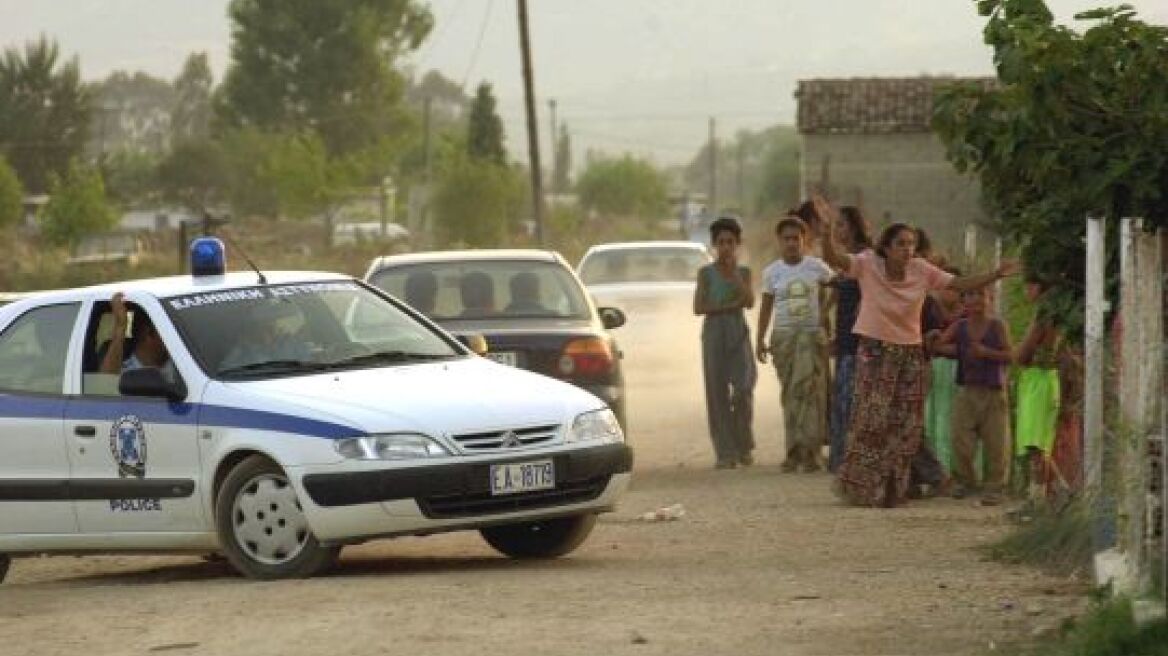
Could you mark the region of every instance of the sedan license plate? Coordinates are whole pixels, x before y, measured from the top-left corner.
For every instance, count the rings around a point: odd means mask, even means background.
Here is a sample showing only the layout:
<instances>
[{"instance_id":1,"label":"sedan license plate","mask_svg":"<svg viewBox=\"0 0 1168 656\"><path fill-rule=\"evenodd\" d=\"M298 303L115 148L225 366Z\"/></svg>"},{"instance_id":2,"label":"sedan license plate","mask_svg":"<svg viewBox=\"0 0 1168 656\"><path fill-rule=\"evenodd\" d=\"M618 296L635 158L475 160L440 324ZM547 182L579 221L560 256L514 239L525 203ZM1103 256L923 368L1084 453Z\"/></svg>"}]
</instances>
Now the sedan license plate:
<instances>
[{"instance_id":1,"label":"sedan license plate","mask_svg":"<svg viewBox=\"0 0 1168 656\"><path fill-rule=\"evenodd\" d=\"M551 489L555 489L555 479L554 464L552 460L547 459L530 462L499 464L490 466L491 490L491 495L502 495Z\"/></svg>"},{"instance_id":2,"label":"sedan license plate","mask_svg":"<svg viewBox=\"0 0 1168 656\"><path fill-rule=\"evenodd\" d=\"M519 363L518 353L514 352L488 352L486 355L487 358L497 363L515 367L517 367Z\"/></svg>"}]
</instances>

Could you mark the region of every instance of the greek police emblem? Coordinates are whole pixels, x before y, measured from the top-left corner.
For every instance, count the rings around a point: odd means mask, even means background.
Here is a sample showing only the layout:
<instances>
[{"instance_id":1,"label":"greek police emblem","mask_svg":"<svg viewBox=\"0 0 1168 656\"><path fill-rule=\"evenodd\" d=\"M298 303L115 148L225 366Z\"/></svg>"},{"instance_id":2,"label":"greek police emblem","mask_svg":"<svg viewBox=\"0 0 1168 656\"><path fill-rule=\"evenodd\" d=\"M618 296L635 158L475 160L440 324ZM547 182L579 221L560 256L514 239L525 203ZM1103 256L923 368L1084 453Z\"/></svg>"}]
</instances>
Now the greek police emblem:
<instances>
[{"instance_id":1,"label":"greek police emblem","mask_svg":"<svg viewBox=\"0 0 1168 656\"><path fill-rule=\"evenodd\" d=\"M119 476L123 478L143 478L145 474L145 468L147 456L147 447L146 436L142 422L136 415L125 415L117 420L111 429L109 439L111 452L115 461L118 465Z\"/></svg>"},{"instance_id":2,"label":"greek police emblem","mask_svg":"<svg viewBox=\"0 0 1168 656\"><path fill-rule=\"evenodd\" d=\"M515 448L522 446L522 442L517 434L513 431L508 431L502 435L501 448Z\"/></svg>"}]
</instances>

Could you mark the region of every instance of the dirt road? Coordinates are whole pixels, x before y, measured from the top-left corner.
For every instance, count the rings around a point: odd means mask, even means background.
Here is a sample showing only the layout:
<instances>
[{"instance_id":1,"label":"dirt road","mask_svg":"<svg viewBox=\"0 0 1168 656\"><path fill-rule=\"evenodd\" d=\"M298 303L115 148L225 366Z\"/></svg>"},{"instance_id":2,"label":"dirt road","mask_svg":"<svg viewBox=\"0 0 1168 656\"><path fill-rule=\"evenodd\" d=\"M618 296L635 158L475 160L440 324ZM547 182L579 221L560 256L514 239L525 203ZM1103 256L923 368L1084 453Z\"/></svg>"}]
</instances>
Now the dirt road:
<instances>
[{"instance_id":1,"label":"dirt road","mask_svg":"<svg viewBox=\"0 0 1168 656\"><path fill-rule=\"evenodd\" d=\"M1002 511L977 508L964 501L934 500L891 511L844 508L829 495L827 475L780 475L777 466L781 445L773 372L764 368L758 399L759 464L746 470L712 471L697 382L664 368L642 367L630 379L632 438L638 449L638 475L619 512L606 516L583 548L567 559L541 563L514 562L498 557L474 533L382 542L347 549L335 575L306 581L254 583L233 576L225 566L187 557L58 557L17 561L0 592L0 654L7 656L77 654L92 656L139 654L286 656L406 654L654 655L757 654L979 654L1053 626L1082 606L1075 584L985 561L974 548L1004 534ZM676 522L646 522L637 518L647 510L681 502L687 515Z\"/></svg>"}]
</instances>

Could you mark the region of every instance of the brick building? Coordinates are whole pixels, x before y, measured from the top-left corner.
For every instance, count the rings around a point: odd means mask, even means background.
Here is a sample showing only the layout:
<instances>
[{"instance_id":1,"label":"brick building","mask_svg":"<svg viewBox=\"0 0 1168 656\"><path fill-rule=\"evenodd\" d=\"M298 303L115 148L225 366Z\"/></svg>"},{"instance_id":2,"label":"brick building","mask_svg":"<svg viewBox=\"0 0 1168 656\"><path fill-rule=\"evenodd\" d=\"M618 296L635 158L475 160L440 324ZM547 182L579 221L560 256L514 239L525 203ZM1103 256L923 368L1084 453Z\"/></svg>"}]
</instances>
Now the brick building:
<instances>
[{"instance_id":1,"label":"brick building","mask_svg":"<svg viewBox=\"0 0 1168 656\"><path fill-rule=\"evenodd\" d=\"M934 94L939 87L960 80L952 77L824 79L800 81L796 92L798 129L801 140L801 190L804 196L819 189L837 203L859 205L876 227L900 220L926 228L938 248L949 252L958 258L964 251L966 226L986 223L987 217L981 206L979 186L972 177L959 175L946 158L943 145L930 128ZM987 227L979 227L979 254L992 244ZM972 80L987 85L995 84L993 78L977 78Z\"/></svg>"}]
</instances>

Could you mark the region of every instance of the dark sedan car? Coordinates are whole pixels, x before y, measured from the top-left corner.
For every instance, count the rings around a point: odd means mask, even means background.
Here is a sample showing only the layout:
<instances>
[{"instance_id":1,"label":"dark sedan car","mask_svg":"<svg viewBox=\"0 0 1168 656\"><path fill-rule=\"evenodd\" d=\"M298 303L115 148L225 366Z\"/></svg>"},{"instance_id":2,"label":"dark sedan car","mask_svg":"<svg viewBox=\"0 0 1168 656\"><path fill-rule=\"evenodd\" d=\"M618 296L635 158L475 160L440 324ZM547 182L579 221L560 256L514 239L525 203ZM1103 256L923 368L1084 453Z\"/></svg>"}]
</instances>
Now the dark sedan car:
<instances>
[{"instance_id":1,"label":"dark sedan car","mask_svg":"<svg viewBox=\"0 0 1168 656\"><path fill-rule=\"evenodd\" d=\"M596 308L569 265L557 253L537 250L479 250L422 253L381 257L373 261L364 279L412 306L451 333L465 339L478 334L487 340L485 356L501 363L526 369L570 382L595 394L607 403L625 426L624 385L618 346L608 331L625 324L624 313L614 308Z\"/></svg>"}]
</instances>

